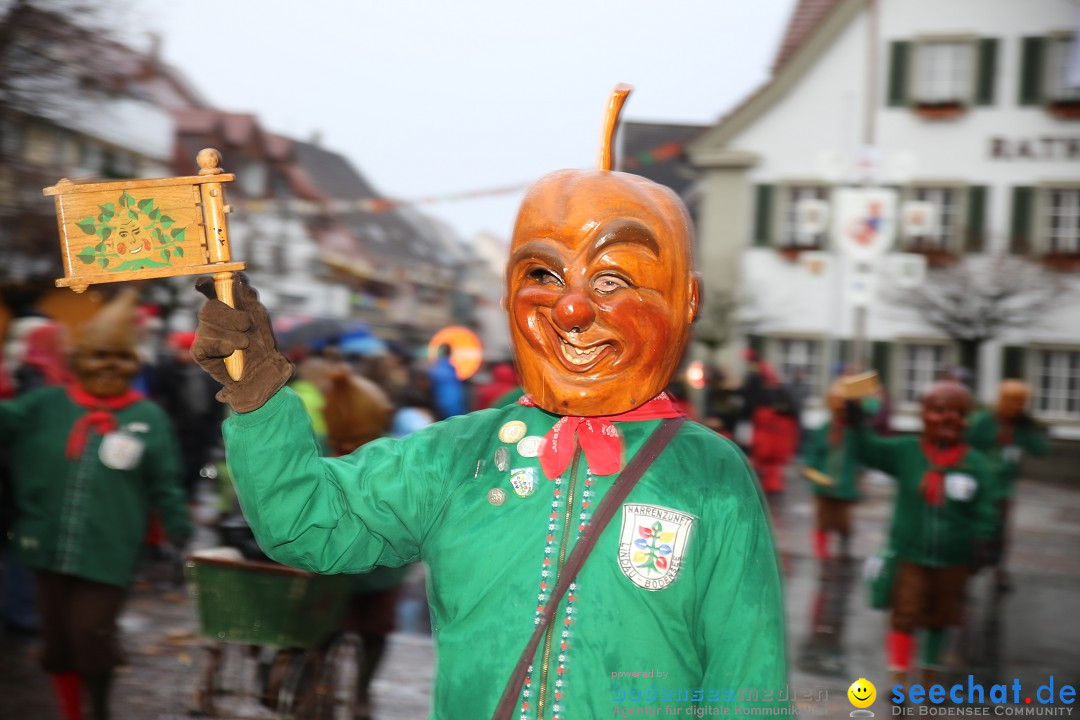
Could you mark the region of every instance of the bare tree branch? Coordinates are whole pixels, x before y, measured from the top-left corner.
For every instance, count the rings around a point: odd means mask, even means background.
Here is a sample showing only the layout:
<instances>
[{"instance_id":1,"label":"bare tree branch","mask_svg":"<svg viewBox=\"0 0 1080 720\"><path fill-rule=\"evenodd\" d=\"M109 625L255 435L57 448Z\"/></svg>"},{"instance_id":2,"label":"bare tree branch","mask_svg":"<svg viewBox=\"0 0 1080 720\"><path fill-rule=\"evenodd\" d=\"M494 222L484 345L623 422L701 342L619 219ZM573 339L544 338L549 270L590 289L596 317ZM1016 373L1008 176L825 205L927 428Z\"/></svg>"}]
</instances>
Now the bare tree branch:
<instances>
[{"instance_id":1,"label":"bare tree branch","mask_svg":"<svg viewBox=\"0 0 1080 720\"><path fill-rule=\"evenodd\" d=\"M1061 276L1023 258L1009 255L1000 255L985 259L966 259L945 269L931 270L925 284L917 288L901 290L894 288L885 292L887 302L913 309L926 323L958 342L980 344L998 337L1007 330L1041 326L1050 309L1058 307L1071 290Z\"/></svg>"}]
</instances>

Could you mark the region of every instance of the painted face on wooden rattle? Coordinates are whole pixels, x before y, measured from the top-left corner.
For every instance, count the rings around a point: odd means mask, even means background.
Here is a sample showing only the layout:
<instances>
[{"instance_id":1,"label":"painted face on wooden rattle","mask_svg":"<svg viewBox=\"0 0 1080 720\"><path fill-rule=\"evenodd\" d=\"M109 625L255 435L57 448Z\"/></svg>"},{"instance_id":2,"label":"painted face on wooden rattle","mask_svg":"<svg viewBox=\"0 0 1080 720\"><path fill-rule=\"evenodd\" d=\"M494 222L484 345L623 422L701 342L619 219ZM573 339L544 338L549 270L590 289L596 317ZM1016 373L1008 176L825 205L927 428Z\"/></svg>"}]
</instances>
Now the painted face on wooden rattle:
<instances>
[{"instance_id":1,"label":"painted face on wooden rattle","mask_svg":"<svg viewBox=\"0 0 1080 720\"><path fill-rule=\"evenodd\" d=\"M689 218L680 200L671 190L634 175L603 170L561 170L545 176L528 190L516 220L507 272L508 307L515 357L525 391L545 410L561 414L590 416L620 414L643 404L663 390L678 367L689 336L689 327L697 311L698 283L691 271L691 232Z\"/></svg>"}]
</instances>

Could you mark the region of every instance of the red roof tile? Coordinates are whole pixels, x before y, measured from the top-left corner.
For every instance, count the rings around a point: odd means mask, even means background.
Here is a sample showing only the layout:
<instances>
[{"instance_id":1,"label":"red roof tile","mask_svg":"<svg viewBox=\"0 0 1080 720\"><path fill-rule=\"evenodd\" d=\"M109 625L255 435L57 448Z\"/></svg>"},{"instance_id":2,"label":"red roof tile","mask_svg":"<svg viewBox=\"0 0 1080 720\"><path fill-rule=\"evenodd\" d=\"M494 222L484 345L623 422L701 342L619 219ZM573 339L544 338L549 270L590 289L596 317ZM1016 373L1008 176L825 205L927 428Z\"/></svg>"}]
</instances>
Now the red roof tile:
<instances>
[{"instance_id":1,"label":"red roof tile","mask_svg":"<svg viewBox=\"0 0 1080 720\"><path fill-rule=\"evenodd\" d=\"M782 41L775 57L772 68L772 72L775 76L796 53L805 41L810 38L824 19L841 0L799 0L791 15Z\"/></svg>"}]
</instances>

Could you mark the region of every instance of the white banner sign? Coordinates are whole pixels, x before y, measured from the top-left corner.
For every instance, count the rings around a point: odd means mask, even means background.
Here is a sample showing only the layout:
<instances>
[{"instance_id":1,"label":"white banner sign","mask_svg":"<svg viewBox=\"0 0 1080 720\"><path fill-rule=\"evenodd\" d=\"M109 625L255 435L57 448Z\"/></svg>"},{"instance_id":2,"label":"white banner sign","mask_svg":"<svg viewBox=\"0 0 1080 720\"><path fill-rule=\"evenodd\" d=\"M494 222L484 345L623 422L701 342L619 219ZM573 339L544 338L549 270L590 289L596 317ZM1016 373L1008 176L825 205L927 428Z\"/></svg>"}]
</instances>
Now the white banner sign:
<instances>
[{"instance_id":1,"label":"white banner sign","mask_svg":"<svg viewBox=\"0 0 1080 720\"><path fill-rule=\"evenodd\" d=\"M836 191L834 232L838 248L846 255L854 259L873 259L885 253L893 243L896 221L897 191L889 189L845 188Z\"/></svg>"},{"instance_id":2,"label":"white banner sign","mask_svg":"<svg viewBox=\"0 0 1080 720\"><path fill-rule=\"evenodd\" d=\"M895 286L906 289L910 289L922 285L925 280L927 272L927 259L925 255L917 253L892 253L885 257L885 273Z\"/></svg>"},{"instance_id":3,"label":"white banner sign","mask_svg":"<svg viewBox=\"0 0 1080 720\"><path fill-rule=\"evenodd\" d=\"M933 203L925 201L910 201L903 204L901 214L901 224L903 232L906 237L932 236L937 234L937 214Z\"/></svg>"}]
</instances>

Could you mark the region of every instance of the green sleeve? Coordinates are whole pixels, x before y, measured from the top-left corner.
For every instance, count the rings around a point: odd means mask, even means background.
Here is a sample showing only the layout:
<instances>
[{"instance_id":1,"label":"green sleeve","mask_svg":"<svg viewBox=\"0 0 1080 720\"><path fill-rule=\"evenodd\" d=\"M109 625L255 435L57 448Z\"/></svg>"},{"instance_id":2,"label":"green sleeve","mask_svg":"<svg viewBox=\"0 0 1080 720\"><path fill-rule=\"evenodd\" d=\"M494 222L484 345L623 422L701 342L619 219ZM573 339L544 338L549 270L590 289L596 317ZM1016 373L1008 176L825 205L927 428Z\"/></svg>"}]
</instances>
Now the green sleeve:
<instances>
[{"instance_id":1,"label":"green sleeve","mask_svg":"<svg viewBox=\"0 0 1080 720\"><path fill-rule=\"evenodd\" d=\"M997 531L1000 521L1000 500L1004 493L999 477L999 473L995 472L991 463L985 456L980 453L975 460L976 479L979 489L976 496L976 512L974 532L978 538L992 538ZM990 491L983 491L985 487Z\"/></svg>"},{"instance_id":2,"label":"green sleeve","mask_svg":"<svg viewBox=\"0 0 1080 720\"><path fill-rule=\"evenodd\" d=\"M14 443L16 435L26 425L27 406L26 397L33 397L36 393L28 393L17 398L0 402L0 446L10 446Z\"/></svg>"},{"instance_id":3,"label":"green sleeve","mask_svg":"<svg viewBox=\"0 0 1080 720\"><path fill-rule=\"evenodd\" d=\"M700 630L706 652L703 686L707 691L717 689L736 689L734 696L725 697L722 693L706 694L701 705L706 707L727 706L777 707L778 694L786 685L786 647L781 577L770 521L755 480L743 460L735 471L741 475L734 484L746 490L724 501L730 504L721 516L726 520L718 526L715 542L721 549L703 595Z\"/></svg>"},{"instance_id":4,"label":"green sleeve","mask_svg":"<svg viewBox=\"0 0 1080 720\"><path fill-rule=\"evenodd\" d=\"M829 424L827 422L812 432L803 452L801 460L803 465L816 469L824 472L827 459L828 448L826 440Z\"/></svg>"},{"instance_id":5,"label":"green sleeve","mask_svg":"<svg viewBox=\"0 0 1080 720\"><path fill-rule=\"evenodd\" d=\"M910 444L906 437L881 437L864 425L853 430L850 436L854 442L855 457L862 465L879 470L894 477L898 477L901 473L906 451Z\"/></svg>"},{"instance_id":6,"label":"green sleeve","mask_svg":"<svg viewBox=\"0 0 1080 720\"><path fill-rule=\"evenodd\" d=\"M444 479L455 452L448 444L455 423L438 423L400 440L385 438L366 444L347 457L321 458L309 419L298 396L286 387L257 410L228 418L223 427L229 467L242 509L261 548L268 556L284 564L323 573L366 572L379 565L398 566L419 559L423 540L452 491Z\"/></svg>"},{"instance_id":7,"label":"green sleeve","mask_svg":"<svg viewBox=\"0 0 1080 720\"><path fill-rule=\"evenodd\" d=\"M966 434L967 441L975 448L985 453L993 450L995 443L997 430L995 421L992 415L985 410L979 410L971 417Z\"/></svg>"},{"instance_id":8,"label":"green sleeve","mask_svg":"<svg viewBox=\"0 0 1080 720\"><path fill-rule=\"evenodd\" d=\"M181 480L182 464L176 432L170 418L160 408L154 424L162 429L154 434L147 450L152 461L146 464L151 504L157 511L167 535L174 544L181 547L186 544L192 533L192 524L186 501L185 491Z\"/></svg>"},{"instance_id":9,"label":"green sleeve","mask_svg":"<svg viewBox=\"0 0 1080 720\"><path fill-rule=\"evenodd\" d=\"M1049 449L1049 443L1048 434L1045 427L1032 419L1027 425L1021 428L1017 435L1018 444L1022 447L1025 452L1031 455L1041 456L1046 455Z\"/></svg>"}]
</instances>

